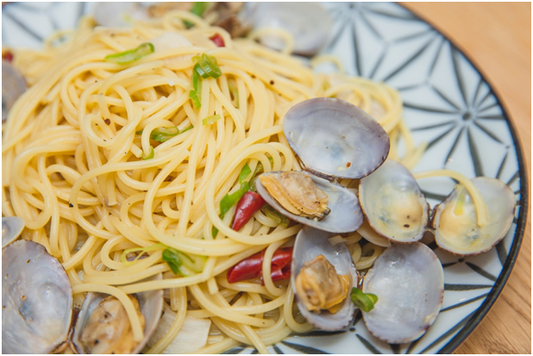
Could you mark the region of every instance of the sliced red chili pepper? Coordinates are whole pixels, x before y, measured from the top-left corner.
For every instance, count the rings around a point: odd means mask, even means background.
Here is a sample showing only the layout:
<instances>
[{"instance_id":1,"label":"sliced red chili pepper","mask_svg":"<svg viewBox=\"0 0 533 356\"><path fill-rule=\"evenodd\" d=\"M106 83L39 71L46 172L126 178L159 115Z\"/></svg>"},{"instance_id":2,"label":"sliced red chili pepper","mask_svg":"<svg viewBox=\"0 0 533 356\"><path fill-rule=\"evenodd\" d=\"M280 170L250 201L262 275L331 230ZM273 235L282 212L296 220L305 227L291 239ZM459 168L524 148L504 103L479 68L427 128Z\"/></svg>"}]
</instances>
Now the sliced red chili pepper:
<instances>
[{"instance_id":1,"label":"sliced red chili pepper","mask_svg":"<svg viewBox=\"0 0 533 356\"><path fill-rule=\"evenodd\" d=\"M241 261L229 269L227 275L227 279L229 283L233 283L255 278L262 277L262 266L265 250L263 250ZM276 250L272 258L271 267L271 278L275 281L286 279L290 277L290 269L292 258L293 247L289 247Z\"/></svg>"},{"instance_id":2,"label":"sliced red chili pepper","mask_svg":"<svg viewBox=\"0 0 533 356\"><path fill-rule=\"evenodd\" d=\"M2 59L7 60L9 62L11 62L13 59L13 55L10 51L6 51L2 53Z\"/></svg>"},{"instance_id":3,"label":"sliced red chili pepper","mask_svg":"<svg viewBox=\"0 0 533 356\"><path fill-rule=\"evenodd\" d=\"M225 43L224 40L221 35L217 33L217 34L214 35L208 38L211 40L219 47L225 47Z\"/></svg>"},{"instance_id":4,"label":"sliced red chili pepper","mask_svg":"<svg viewBox=\"0 0 533 356\"><path fill-rule=\"evenodd\" d=\"M247 191L238 202L237 205L232 226L232 230L239 231L260 208L264 205L265 201L259 194L252 191Z\"/></svg>"}]
</instances>

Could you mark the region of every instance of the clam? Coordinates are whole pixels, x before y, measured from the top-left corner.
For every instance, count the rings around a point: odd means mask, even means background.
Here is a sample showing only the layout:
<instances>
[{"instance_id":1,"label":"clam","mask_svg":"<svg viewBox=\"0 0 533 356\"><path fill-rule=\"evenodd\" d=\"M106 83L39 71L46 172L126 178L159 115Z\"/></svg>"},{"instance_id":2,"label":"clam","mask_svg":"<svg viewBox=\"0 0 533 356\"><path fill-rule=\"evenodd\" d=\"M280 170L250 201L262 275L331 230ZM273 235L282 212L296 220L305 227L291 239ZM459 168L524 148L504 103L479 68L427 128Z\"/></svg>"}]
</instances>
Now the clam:
<instances>
[{"instance_id":1,"label":"clam","mask_svg":"<svg viewBox=\"0 0 533 356\"><path fill-rule=\"evenodd\" d=\"M364 276L363 291L377 295L378 301L370 312L363 312L363 318L369 332L378 338L388 343L395 344L411 342L422 336L435 320L440 310L443 301L444 291L444 280L442 266L438 258L430 248L419 242L411 244L394 244L383 253L375 262L373 268Z\"/></svg>"},{"instance_id":2,"label":"clam","mask_svg":"<svg viewBox=\"0 0 533 356\"><path fill-rule=\"evenodd\" d=\"M283 130L289 144L304 165L306 170L317 175L339 178L356 179L367 176L379 167L387 158L390 147L389 136L378 122L368 114L356 106L340 99L330 98L312 98L293 106L286 114L283 123Z\"/></svg>"},{"instance_id":3,"label":"clam","mask_svg":"<svg viewBox=\"0 0 533 356\"><path fill-rule=\"evenodd\" d=\"M370 226L379 234L394 242L401 243L410 243L420 240L425 232L429 216L429 205L416 181L409 170L400 163L392 160L388 160L372 174L360 180L359 193L359 201Z\"/></svg>"},{"instance_id":4,"label":"clam","mask_svg":"<svg viewBox=\"0 0 533 356\"><path fill-rule=\"evenodd\" d=\"M291 219L306 225L330 232L341 233L354 231L361 225L363 218L356 195L348 189L324 179L305 172L289 171L291 172L270 172L261 174L256 181L257 192L263 197L268 204L281 213ZM322 200L317 200L317 194Z\"/></svg>"},{"instance_id":5,"label":"clam","mask_svg":"<svg viewBox=\"0 0 533 356\"><path fill-rule=\"evenodd\" d=\"M472 178L472 183L476 186L486 205L488 216L488 223L481 227L477 225L477 217L475 207L465 187L461 185L457 185L452 193L440 204L434 207L434 211L432 225L435 229L435 240L439 247L453 254L463 256L479 254L490 249L502 240L512 224L516 203L516 199L512 190L504 183L497 179L485 177Z\"/></svg>"},{"instance_id":6,"label":"clam","mask_svg":"<svg viewBox=\"0 0 533 356\"><path fill-rule=\"evenodd\" d=\"M142 341L138 342L134 341L129 319L122 305L116 298L103 293L88 293L78 317L72 338L73 349L79 353L140 353L155 330L162 314L163 302L163 290L154 290L128 296L132 301L141 321L144 326L144 333ZM163 276L159 274L149 280L161 280Z\"/></svg>"},{"instance_id":7,"label":"clam","mask_svg":"<svg viewBox=\"0 0 533 356\"><path fill-rule=\"evenodd\" d=\"M17 239L20 235L25 227L25 223L23 219L19 217L2 217L2 246L4 247Z\"/></svg>"},{"instance_id":8,"label":"clam","mask_svg":"<svg viewBox=\"0 0 533 356\"><path fill-rule=\"evenodd\" d=\"M298 307L302 315L316 328L327 331L341 330L347 326L353 317L355 308L349 296L352 287L357 285L358 277L350 254L345 244L340 243L333 245L327 240L335 234L311 228L306 226L298 233L293 250L293 258L291 268L291 285L296 298Z\"/></svg>"},{"instance_id":9,"label":"clam","mask_svg":"<svg viewBox=\"0 0 533 356\"><path fill-rule=\"evenodd\" d=\"M14 104L17 99L27 90L27 85L25 80L23 76L9 61L2 59L2 123L6 120L9 112L11 108Z\"/></svg>"},{"instance_id":10,"label":"clam","mask_svg":"<svg viewBox=\"0 0 533 356\"><path fill-rule=\"evenodd\" d=\"M294 42L293 53L305 56L311 56L317 53L324 45L329 35L333 22L328 12L319 3L302 3L263 2L247 4L245 11L255 30L259 30L263 28L281 29L292 35ZM276 50L280 50L284 48L284 40L274 35L263 34L259 37L261 44Z\"/></svg>"},{"instance_id":11,"label":"clam","mask_svg":"<svg viewBox=\"0 0 533 356\"><path fill-rule=\"evenodd\" d=\"M66 346L67 338L71 323L73 298L69 280L65 271L59 261L48 253L43 245L30 241L23 240L14 242L3 248L2 259L2 272L3 276L2 291L2 352L6 353L43 354L62 351Z\"/></svg>"},{"instance_id":12,"label":"clam","mask_svg":"<svg viewBox=\"0 0 533 356\"><path fill-rule=\"evenodd\" d=\"M149 16L147 8L142 3L130 2L98 2L94 8L94 18L97 24L106 27L126 27L131 25L133 20L147 20Z\"/></svg>"}]
</instances>

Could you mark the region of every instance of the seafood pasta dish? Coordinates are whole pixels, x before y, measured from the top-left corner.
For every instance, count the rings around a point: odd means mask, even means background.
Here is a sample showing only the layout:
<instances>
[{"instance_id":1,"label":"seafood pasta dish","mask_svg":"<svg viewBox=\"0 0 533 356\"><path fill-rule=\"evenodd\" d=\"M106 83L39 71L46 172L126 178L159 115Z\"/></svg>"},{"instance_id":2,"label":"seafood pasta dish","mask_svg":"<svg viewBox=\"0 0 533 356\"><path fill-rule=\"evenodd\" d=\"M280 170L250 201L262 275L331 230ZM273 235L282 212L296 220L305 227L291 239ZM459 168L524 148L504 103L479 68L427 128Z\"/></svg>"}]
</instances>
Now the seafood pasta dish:
<instances>
[{"instance_id":1,"label":"seafood pasta dish","mask_svg":"<svg viewBox=\"0 0 533 356\"><path fill-rule=\"evenodd\" d=\"M515 204L514 194L502 181L483 177L471 179L450 170L410 173L426 149L424 144L416 146L402 117L402 102L398 92L385 84L343 74L340 65L336 73L318 73L313 66L326 62L336 63L334 58L319 55L311 59L293 55L297 46L284 31L252 31L242 38L189 11L171 10L157 17L133 21L129 27L103 26L86 16L64 44L55 45L52 37L41 51L12 49L12 62L3 64L23 78L27 86L13 104L3 125L2 198L3 226L3 353L221 353L244 343L265 354L268 347L294 334L345 329L359 312L371 334L387 343L398 344L419 339L437 318L443 299L443 273L440 261L422 240L433 239L444 251L463 256L486 252L502 239L511 225ZM448 176L458 181L454 190L443 202L431 209L416 181L432 176ZM282 47L274 49L265 46L265 35L281 39Z\"/></svg>"}]
</instances>

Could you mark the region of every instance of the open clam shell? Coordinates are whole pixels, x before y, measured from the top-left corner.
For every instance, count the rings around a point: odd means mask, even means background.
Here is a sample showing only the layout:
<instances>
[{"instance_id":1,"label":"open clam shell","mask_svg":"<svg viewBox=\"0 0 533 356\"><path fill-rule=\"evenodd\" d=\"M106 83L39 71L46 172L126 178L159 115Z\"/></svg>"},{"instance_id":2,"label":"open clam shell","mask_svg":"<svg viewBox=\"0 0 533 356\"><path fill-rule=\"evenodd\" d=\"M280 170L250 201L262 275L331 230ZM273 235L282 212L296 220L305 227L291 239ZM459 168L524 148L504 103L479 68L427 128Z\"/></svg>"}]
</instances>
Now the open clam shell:
<instances>
[{"instance_id":1,"label":"open clam shell","mask_svg":"<svg viewBox=\"0 0 533 356\"><path fill-rule=\"evenodd\" d=\"M369 331L376 337L388 343L396 344L410 342L420 338L434 322L440 310L443 301L444 291L444 281L442 265L437 257L431 249L422 243L417 242L412 244L394 244L383 253L376 261L373 267L364 277L363 289L364 293L373 293L379 298L371 312L363 312L364 321Z\"/></svg>"},{"instance_id":2,"label":"open clam shell","mask_svg":"<svg viewBox=\"0 0 533 356\"><path fill-rule=\"evenodd\" d=\"M379 123L368 114L356 106L343 100L332 98L312 98L293 106L286 114L283 123L283 130L290 146L305 166L306 170L321 175L352 179L364 177L376 170L387 158L390 147L390 140L388 135Z\"/></svg>"},{"instance_id":3,"label":"open clam shell","mask_svg":"<svg viewBox=\"0 0 533 356\"><path fill-rule=\"evenodd\" d=\"M298 234L295 243L293 251L293 258L291 266L291 284L293 291L296 296L298 308L307 321L315 327L322 330L329 331L341 330L347 326L353 318L355 308L353 303L351 302L349 294L353 286L357 286L358 278L354 264L348 249L345 244L341 243L332 246L328 239L335 235L330 233L308 227L304 227ZM337 274L349 276L350 284L348 287L346 298L343 302L342 307L336 312L322 311L319 313L314 313L308 310L299 298L295 285L295 280L305 263L311 261L319 255L323 255L335 268Z\"/></svg>"},{"instance_id":4,"label":"open clam shell","mask_svg":"<svg viewBox=\"0 0 533 356\"><path fill-rule=\"evenodd\" d=\"M271 196L259 179L255 181L257 191L263 198L270 205L279 212L291 219L305 225L329 232L340 233L351 232L357 230L363 221L363 215L357 197L352 191L337 184L304 172L302 172L310 177L317 186L327 194L329 199L328 206L331 211L324 219L320 220L311 219L290 213L280 205L276 199ZM262 174L267 175L279 174L282 172L270 172Z\"/></svg>"},{"instance_id":5,"label":"open clam shell","mask_svg":"<svg viewBox=\"0 0 533 356\"><path fill-rule=\"evenodd\" d=\"M25 223L23 219L19 217L2 217L2 247L4 247L17 239L20 235L25 227Z\"/></svg>"},{"instance_id":6,"label":"open clam shell","mask_svg":"<svg viewBox=\"0 0 533 356\"><path fill-rule=\"evenodd\" d=\"M140 310L145 319L144 334L143 340L133 349L132 354L140 353L155 330L162 314L163 302L163 290L154 290L134 294L139 303ZM72 337L72 345L76 352L81 353L90 353L86 348L81 341L81 337L91 315L102 300L109 295L102 293L94 293L90 292L86 297L76 323ZM145 280L162 280L161 273Z\"/></svg>"},{"instance_id":7,"label":"open clam shell","mask_svg":"<svg viewBox=\"0 0 533 356\"><path fill-rule=\"evenodd\" d=\"M311 56L317 53L324 45L329 35L332 24L332 20L329 14L324 7L317 3L264 2L248 4L248 14L255 29L259 30L265 28L280 29L285 31L292 35L294 39L293 53L305 56ZM260 42L264 45L276 50L282 50L285 45L284 40L278 36L265 34L260 36Z\"/></svg>"},{"instance_id":8,"label":"open clam shell","mask_svg":"<svg viewBox=\"0 0 533 356\"><path fill-rule=\"evenodd\" d=\"M479 254L492 248L503 238L511 226L516 205L516 199L512 190L504 183L497 179L485 177L472 178L472 183L477 187L487 207L488 223L480 228L477 224L477 217L475 207L467 191L462 185L458 185L450 195L440 204L434 207L434 211L432 225L435 229L435 242L443 249L451 253L463 256Z\"/></svg>"},{"instance_id":9,"label":"open clam shell","mask_svg":"<svg viewBox=\"0 0 533 356\"><path fill-rule=\"evenodd\" d=\"M71 287L66 273L59 261L48 253L43 245L30 241L22 240L14 242L3 248L2 259L2 353L43 354L54 352L59 352L65 347L72 318L72 307L73 301Z\"/></svg>"},{"instance_id":10,"label":"open clam shell","mask_svg":"<svg viewBox=\"0 0 533 356\"><path fill-rule=\"evenodd\" d=\"M408 169L400 163L392 160L388 160L369 176L361 179L359 189L359 198L361 206L370 226L378 233L394 242L401 243L411 243L421 239L427 227L429 216L429 205L416 181Z\"/></svg>"}]
</instances>

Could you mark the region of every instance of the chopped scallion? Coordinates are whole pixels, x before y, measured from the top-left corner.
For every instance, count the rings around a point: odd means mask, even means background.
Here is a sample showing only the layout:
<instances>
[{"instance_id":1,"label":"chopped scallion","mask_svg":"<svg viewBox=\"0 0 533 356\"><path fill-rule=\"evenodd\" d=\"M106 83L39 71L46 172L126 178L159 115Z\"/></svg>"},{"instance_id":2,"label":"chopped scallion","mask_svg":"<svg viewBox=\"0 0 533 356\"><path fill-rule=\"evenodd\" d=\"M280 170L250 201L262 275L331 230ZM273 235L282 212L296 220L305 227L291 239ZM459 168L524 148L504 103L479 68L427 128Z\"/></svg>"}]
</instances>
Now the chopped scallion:
<instances>
[{"instance_id":1,"label":"chopped scallion","mask_svg":"<svg viewBox=\"0 0 533 356\"><path fill-rule=\"evenodd\" d=\"M220 119L220 115L217 114L217 115L210 116L206 118L203 119L202 122L203 125L210 125L214 123Z\"/></svg>"},{"instance_id":2,"label":"chopped scallion","mask_svg":"<svg viewBox=\"0 0 533 356\"><path fill-rule=\"evenodd\" d=\"M154 157L154 149L151 145L150 148L150 152L147 156L143 151L142 158L143 160L147 160L155 158Z\"/></svg>"},{"instance_id":3,"label":"chopped scallion","mask_svg":"<svg viewBox=\"0 0 533 356\"><path fill-rule=\"evenodd\" d=\"M156 141L160 142L164 142L175 136L179 135L179 129L176 127L160 127L158 128L153 130L150 135L150 139Z\"/></svg>"},{"instance_id":4,"label":"chopped scallion","mask_svg":"<svg viewBox=\"0 0 533 356\"><path fill-rule=\"evenodd\" d=\"M353 286L350 296L352 302L364 312L369 312L373 309L375 304L378 300L378 298L375 294L369 293L365 293L358 288L354 287Z\"/></svg>"},{"instance_id":5,"label":"chopped scallion","mask_svg":"<svg viewBox=\"0 0 533 356\"><path fill-rule=\"evenodd\" d=\"M105 61L110 62L121 64L128 64L140 59L140 58L154 52L154 47L152 43L144 43L134 49L114 54L109 55L105 57Z\"/></svg>"},{"instance_id":6,"label":"chopped scallion","mask_svg":"<svg viewBox=\"0 0 533 356\"><path fill-rule=\"evenodd\" d=\"M239 100L238 91L236 87L231 83L228 83L228 86L230 91L235 99L236 103L236 108L239 108Z\"/></svg>"},{"instance_id":7,"label":"chopped scallion","mask_svg":"<svg viewBox=\"0 0 533 356\"><path fill-rule=\"evenodd\" d=\"M222 73L215 57L204 53L200 56L195 56L192 58L195 63L194 69L202 78L206 78L211 77L216 79L216 78L220 77Z\"/></svg>"}]
</instances>

